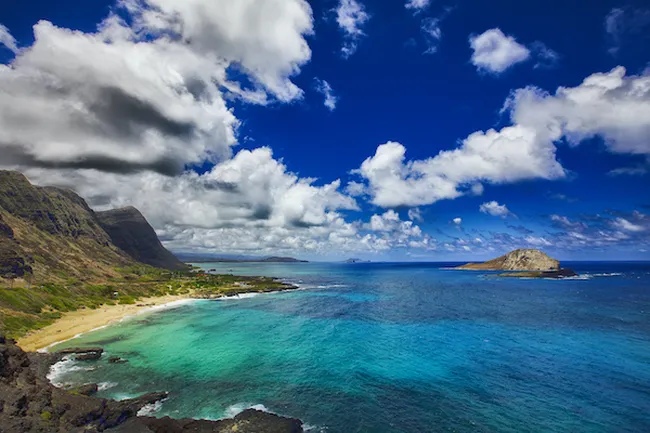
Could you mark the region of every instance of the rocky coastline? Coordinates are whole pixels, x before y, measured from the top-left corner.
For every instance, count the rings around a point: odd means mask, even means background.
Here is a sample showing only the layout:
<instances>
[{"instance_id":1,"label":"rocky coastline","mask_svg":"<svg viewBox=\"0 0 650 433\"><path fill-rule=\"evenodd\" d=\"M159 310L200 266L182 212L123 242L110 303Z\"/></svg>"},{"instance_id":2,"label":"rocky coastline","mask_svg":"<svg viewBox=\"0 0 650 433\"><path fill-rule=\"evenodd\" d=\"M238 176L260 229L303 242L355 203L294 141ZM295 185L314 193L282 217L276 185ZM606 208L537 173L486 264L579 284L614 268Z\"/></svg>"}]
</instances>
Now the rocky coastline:
<instances>
[{"instance_id":1,"label":"rocky coastline","mask_svg":"<svg viewBox=\"0 0 650 433\"><path fill-rule=\"evenodd\" d=\"M105 432L136 433L233 432L246 433L303 433L302 422L297 419L288 418L252 409L245 410L233 418L216 421L187 419L156 418L145 416L138 416L138 412L146 406L163 400L169 396L166 391L153 392L137 398L120 401L115 401L92 396L97 392L97 384L89 384L69 390L58 388L51 384L47 378L51 366L66 356L74 356L78 359L92 359L103 352L102 348L86 348L70 349L57 353L26 353L11 340L0 335L0 432L71 433Z\"/></svg>"}]
</instances>

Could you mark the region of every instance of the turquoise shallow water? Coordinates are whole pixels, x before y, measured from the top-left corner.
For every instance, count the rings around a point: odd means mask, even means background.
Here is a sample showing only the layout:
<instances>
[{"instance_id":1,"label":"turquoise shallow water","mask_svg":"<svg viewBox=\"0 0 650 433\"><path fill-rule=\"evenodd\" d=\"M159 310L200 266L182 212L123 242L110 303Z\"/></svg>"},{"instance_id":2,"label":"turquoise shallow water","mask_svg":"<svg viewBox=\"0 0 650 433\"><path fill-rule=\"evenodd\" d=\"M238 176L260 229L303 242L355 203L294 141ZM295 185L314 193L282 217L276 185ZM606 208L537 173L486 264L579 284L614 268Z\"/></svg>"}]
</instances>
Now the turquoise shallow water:
<instances>
[{"instance_id":1,"label":"turquoise shallow water","mask_svg":"<svg viewBox=\"0 0 650 433\"><path fill-rule=\"evenodd\" d=\"M233 415L246 407L261 405L268 410L302 419L316 431L401 433L445 431L472 432L650 432L650 263L575 263L569 265L584 275L581 279L559 281L502 279L488 273L447 270L444 264L205 264L201 266L237 274L278 276L301 285L305 290L229 300L191 302L166 311L142 315L59 346L101 345L107 352L101 361L84 363L66 362L57 366L53 379L56 383L102 383L102 397L125 398L152 391L171 391L170 398L151 410L155 416L189 417L214 419ZM105 359L115 354L131 361L126 364L109 364Z\"/></svg>"}]
</instances>

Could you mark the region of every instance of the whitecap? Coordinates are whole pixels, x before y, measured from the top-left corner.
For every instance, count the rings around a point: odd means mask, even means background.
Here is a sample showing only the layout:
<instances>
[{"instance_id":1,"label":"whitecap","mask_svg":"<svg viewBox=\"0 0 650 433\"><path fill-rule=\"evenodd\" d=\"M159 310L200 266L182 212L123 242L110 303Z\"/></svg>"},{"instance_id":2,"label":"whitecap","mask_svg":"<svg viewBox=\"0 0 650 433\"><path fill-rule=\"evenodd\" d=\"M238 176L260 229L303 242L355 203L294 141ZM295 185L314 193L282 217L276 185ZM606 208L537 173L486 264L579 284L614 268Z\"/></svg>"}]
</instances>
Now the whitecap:
<instances>
[{"instance_id":1,"label":"whitecap","mask_svg":"<svg viewBox=\"0 0 650 433\"><path fill-rule=\"evenodd\" d=\"M84 366L77 364L73 358L69 357L64 357L62 360L52 365L46 377L54 386L61 387L67 384L63 379L69 372L78 371L91 371L97 368L94 366Z\"/></svg>"},{"instance_id":2,"label":"whitecap","mask_svg":"<svg viewBox=\"0 0 650 433\"><path fill-rule=\"evenodd\" d=\"M232 418L239 414L248 409L253 409L261 411L271 413L264 405L260 404L253 404L253 405L246 403L237 403L226 408L224 415L225 418Z\"/></svg>"},{"instance_id":3,"label":"whitecap","mask_svg":"<svg viewBox=\"0 0 650 433\"><path fill-rule=\"evenodd\" d=\"M165 400L159 400L154 403L145 405L137 412L137 416L151 416L156 413L160 411L162 409L163 401Z\"/></svg>"},{"instance_id":4,"label":"whitecap","mask_svg":"<svg viewBox=\"0 0 650 433\"><path fill-rule=\"evenodd\" d=\"M110 398L113 400L120 401L133 399L138 397L142 395L142 394L121 393L120 393L114 395Z\"/></svg>"},{"instance_id":5,"label":"whitecap","mask_svg":"<svg viewBox=\"0 0 650 433\"><path fill-rule=\"evenodd\" d=\"M260 293L242 293L238 295L226 296L214 299L217 300L230 300L245 299L255 297L260 295Z\"/></svg>"},{"instance_id":6,"label":"whitecap","mask_svg":"<svg viewBox=\"0 0 650 433\"><path fill-rule=\"evenodd\" d=\"M114 387L118 385L118 383L114 382L100 382L98 385L98 391L103 391Z\"/></svg>"},{"instance_id":7,"label":"whitecap","mask_svg":"<svg viewBox=\"0 0 650 433\"><path fill-rule=\"evenodd\" d=\"M587 273L574 276L570 277L564 277L560 279L567 280L589 280L595 277L613 277L622 276L625 274L621 273L614 272L610 273L597 273L591 274Z\"/></svg>"},{"instance_id":8,"label":"whitecap","mask_svg":"<svg viewBox=\"0 0 650 433\"><path fill-rule=\"evenodd\" d=\"M304 432L315 433L323 433L327 431L327 427L314 426L314 425L307 424L303 424L303 430Z\"/></svg>"}]
</instances>

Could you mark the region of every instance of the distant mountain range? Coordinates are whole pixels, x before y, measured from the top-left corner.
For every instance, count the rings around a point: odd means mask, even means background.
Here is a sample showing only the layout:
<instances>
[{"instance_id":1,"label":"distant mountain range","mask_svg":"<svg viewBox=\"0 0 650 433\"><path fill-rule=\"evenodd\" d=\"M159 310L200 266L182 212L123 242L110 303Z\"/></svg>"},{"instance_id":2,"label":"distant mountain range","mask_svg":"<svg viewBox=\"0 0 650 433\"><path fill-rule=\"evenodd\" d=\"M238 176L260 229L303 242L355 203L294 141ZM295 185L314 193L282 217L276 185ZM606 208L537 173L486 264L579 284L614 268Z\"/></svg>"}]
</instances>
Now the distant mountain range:
<instances>
[{"instance_id":1,"label":"distant mountain range","mask_svg":"<svg viewBox=\"0 0 650 433\"><path fill-rule=\"evenodd\" d=\"M291 257L281 257L275 256L265 257L261 257L238 255L216 255L193 253L177 253L176 256L181 260L185 262L196 263L306 263L309 261L301 260Z\"/></svg>"}]
</instances>

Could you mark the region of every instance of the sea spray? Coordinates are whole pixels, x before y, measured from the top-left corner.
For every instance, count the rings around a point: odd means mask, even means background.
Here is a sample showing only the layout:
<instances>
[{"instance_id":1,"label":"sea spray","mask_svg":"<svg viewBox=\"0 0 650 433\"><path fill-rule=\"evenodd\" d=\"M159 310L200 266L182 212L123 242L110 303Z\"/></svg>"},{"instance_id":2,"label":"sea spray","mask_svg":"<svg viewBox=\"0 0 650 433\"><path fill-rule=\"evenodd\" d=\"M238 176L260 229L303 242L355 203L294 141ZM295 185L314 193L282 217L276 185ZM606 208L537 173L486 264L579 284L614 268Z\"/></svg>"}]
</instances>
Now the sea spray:
<instances>
[{"instance_id":1,"label":"sea spray","mask_svg":"<svg viewBox=\"0 0 650 433\"><path fill-rule=\"evenodd\" d=\"M162 409L164 400L159 400L154 403L145 405L137 412L137 416L152 416L157 413Z\"/></svg>"},{"instance_id":2,"label":"sea spray","mask_svg":"<svg viewBox=\"0 0 650 433\"><path fill-rule=\"evenodd\" d=\"M107 382L102 382L98 383L98 391L104 391L114 387L118 385L118 383L117 382L113 382L105 381Z\"/></svg>"},{"instance_id":3,"label":"sea spray","mask_svg":"<svg viewBox=\"0 0 650 433\"><path fill-rule=\"evenodd\" d=\"M224 412L224 418L232 418L239 414L248 409L253 409L265 412L270 412L264 405L260 404L238 403L228 407Z\"/></svg>"},{"instance_id":4,"label":"sea spray","mask_svg":"<svg viewBox=\"0 0 650 433\"><path fill-rule=\"evenodd\" d=\"M56 363L51 366L47 375L46 376L49 381L54 385L58 387L62 387L70 384L62 378L66 377L70 372L81 371L92 371L96 369L97 365L81 365L75 361L72 357L64 357L62 360Z\"/></svg>"}]
</instances>

